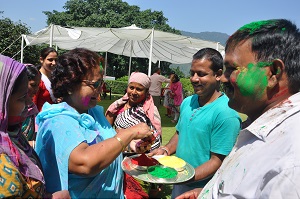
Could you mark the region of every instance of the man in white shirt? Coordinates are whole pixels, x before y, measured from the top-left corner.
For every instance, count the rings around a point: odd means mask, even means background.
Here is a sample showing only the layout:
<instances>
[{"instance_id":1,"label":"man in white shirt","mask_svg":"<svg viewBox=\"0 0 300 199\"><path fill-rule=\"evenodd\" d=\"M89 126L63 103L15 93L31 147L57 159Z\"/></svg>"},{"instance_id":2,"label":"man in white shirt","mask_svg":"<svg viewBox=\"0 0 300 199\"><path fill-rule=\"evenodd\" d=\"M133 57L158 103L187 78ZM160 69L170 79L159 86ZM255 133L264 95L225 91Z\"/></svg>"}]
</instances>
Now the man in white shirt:
<instances>
[{"instance_id":1,"label":"man in white shirt","mask_svg":"<svg viewBox=\"0 0 300 199\"><path fill-rule=\"evenodd\" d=\"M224 64L226 69L221 79L227 94L230 99L228 103L230 107L247 115L254 122L240 132L234 147L214 176L203 189L195 189L181 195L176 199L193 198L246 198L292 198L299 198L300 194L300 132L299 128L300 114L300 33L298 28L290 21L283 19L270 20L253 22L242 27L229 37L225 50Z\"/></svg>"},{"instance_id":2,"label":"man in white shirt","mask_svg":"<svg viewBox=\"0 0 300 199\"><path fill-rule=\"evenodd\" d=\"M171 80L167 78L161 75L160 76L161 70L160 68L155 68L154 71L153 75L150 76L151 86L150 84L149 92L153 98L155 106L158 108L159 108L160 104L160 99L161 93L162 83L165 82L169 83L170 81Z\"/></svg>"}]
</instances>

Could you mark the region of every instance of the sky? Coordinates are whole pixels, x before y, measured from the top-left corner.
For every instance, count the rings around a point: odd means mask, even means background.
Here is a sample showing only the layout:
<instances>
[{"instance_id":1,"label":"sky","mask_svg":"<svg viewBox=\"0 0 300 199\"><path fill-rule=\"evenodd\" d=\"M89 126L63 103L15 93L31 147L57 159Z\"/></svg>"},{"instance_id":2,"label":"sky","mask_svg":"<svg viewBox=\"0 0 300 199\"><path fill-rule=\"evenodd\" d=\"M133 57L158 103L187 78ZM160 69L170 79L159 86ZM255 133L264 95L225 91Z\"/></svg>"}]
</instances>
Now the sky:
<instances>
[{"instance_id":1,"label":"sky","mask_svg":"<svg viewBox=\"0 0 300 199\"><path fill-rule=\"evenodd\" d=\"M252 0L250 1L236 0L159 0L124 0L130 5L134 5L139 6L141 11L148 9L155 11L162 11L164 15L168 20L168 24L173 28L184 31L196 33L203 32L221 32L230 35L236 30L242 26L253 21L277 18L285 18L290 20L293 22L300 28L300 11L299 13L300 4L300 0ZM67 0L0 0L0 11L4 11L4 13L0 14L0 18L7 17L16 22L20 21L30 27L31 31L35 32L46 27L46 17L43 13L43 11L51 11L55 10L60 12L64 11L63 7L66 1Z\"/></svg>"}]
</instances>

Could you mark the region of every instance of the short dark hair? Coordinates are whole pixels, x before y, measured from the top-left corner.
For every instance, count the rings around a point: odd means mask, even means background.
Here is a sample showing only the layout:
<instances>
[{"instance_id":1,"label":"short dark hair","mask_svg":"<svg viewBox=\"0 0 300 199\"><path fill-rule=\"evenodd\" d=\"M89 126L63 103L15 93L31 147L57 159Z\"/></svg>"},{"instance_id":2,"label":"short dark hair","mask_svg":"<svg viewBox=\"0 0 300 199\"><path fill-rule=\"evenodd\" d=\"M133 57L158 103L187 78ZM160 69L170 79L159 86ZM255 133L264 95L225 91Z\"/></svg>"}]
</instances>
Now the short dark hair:
<instances>
[{"instance_id":1,"label":"short dark hair","mask_svg":"<svg viewBox=\"0 0 300 199\"><path fill-rule=\"evenodd\" d=\"M154 73L156 73L161 70L159 67L155 67L157 68L154 68Z\"/></svg>"},{"instance_id":2,"label":"short dark hair","mask_svg":"<svg viewBox=\"0 0 300 199\"><path fill-rule=\"evenodd\" d=\"M300 36L299 29L291 21L284 19L272 19L270 20L258 21L247 24L242 27L233 34L229 38L226 43L225 52L231 51L241 42L249 40L251 41L251 47L252 51L255 55L257 61L270 62L276 59L282 60L285 65L285 71L287 75L289 84L289 92L294 93L299 92L300 88Z\"/></svg>"},{"instance_id":3,"label":"short dark hair","mask_svg":"<svg viewBox=\"0 0 300 199\"><path fill-rule=\"evenodd\" d=\"M216 50L212 48L203 48L193 55L193 60L207 59L208 60L212 62L211 68L215 73L219 71L220 69L223 70L223 58L219 51Z\"/></svg>"},{"instance_id":4,"label":"short dark hair","mask_svg":"<svg viewBox=\"0 0 300 199\"><path fill-rule=\"evenodd\" d=\"M54 70L51 75L51 85L53 92L54 96L57 98L61 97L65 97L69 95L68 92L76 89L76 88L87 75L92 73L94 68L99 67L100 61L100 56L96 53L87 49L83 48L76 48L65 53L58 57L57 64Z\"/></svg>"}]
</instances>

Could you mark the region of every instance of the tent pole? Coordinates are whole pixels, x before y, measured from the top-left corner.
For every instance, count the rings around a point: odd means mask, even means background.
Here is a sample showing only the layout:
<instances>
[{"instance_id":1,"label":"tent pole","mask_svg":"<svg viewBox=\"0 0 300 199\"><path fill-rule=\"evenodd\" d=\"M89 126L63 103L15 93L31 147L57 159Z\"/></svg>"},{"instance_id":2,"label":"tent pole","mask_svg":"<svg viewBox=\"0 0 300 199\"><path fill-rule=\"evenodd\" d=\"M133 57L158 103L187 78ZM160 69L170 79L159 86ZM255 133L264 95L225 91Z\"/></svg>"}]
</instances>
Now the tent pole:
<instances>
[{"instance_id":1,"label":"tent pole","mask_svg":"<svg viewBox=\"0 0 300 199\"><path fill-rule=\"evenodd\" d=\"M132 58L133 44L133 40L131 40L131 49L130 53L129 66L128 76L129 78L131 74L131 70Z\"/></svg>"},{"instance_id":2,"label":"tent pole","mask_svg":"<svg viewBox=\"0 0 300 199\"><path fill-rule=\"evenodd\" d=\"M160 59L158 63L158 68L160 68Z\"/></svg>"},{"instance_id":3,"label":"tent pole","mask_svg":"<svg viewBox=\"0 0 300 199\"><path fill-rule=\"evenodd\" d=\"M50 26L50 39L49 46L52 47L53 43L53 30L54 26L52 23Z\"/></svg>"},{"instance_id":4,"label":"tent pole","mask_svg":"<svg viewBox=\"0 0 300 199\"><path fill-rule=\"evenodd\" d=\"M150 46L149 61L148 75L150 78L151 74L151 70L152 58L152 52L153 44L154 32L154 28L152 28L151 38L150 42Z\"/></svg>"},{"instance_id":5,"label":"tent pole","mask_svg":"<svg viewBox=\"0 0 300 199\"><path fill-rule=\"evenodd\" d=\"M107 62L107 50L106 52L105 59L105 63L104 76L106 76Z\"/></svg>"},{"instance_id":6,"label":"tent pole","mask_svg":"<svg viewBox=\"0 0 300 199\"><path fill-rule=\"evenodd\" d=\"M24 35L21 35L22 39L21 37L21 55L20 62L23 63L23 56L24 42Z\"/></svg>"}]
</instances>

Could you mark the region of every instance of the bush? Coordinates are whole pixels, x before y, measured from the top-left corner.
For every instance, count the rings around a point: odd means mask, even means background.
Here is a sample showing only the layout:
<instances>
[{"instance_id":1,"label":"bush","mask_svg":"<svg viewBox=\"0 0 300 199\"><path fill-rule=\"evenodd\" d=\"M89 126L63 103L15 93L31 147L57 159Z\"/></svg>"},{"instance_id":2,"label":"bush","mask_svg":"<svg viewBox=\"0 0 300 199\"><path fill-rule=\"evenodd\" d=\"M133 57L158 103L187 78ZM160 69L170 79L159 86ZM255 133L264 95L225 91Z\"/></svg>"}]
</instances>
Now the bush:
<instances>
[{"instance_id":1,"label":"bush","mask_svg":"<svg viewBox=\"0 0 300 199\"><path fill-rule=\"evenodd\" d=\"M128 76L124 76L120 78L119 78L116 80L106 80L107 86L112 89L112 93L117 94L121 94L123 95L127 87L128 80ZM182 84L184 93L183 93L185 98L186 97L192 95L194 92L194 90L192 86L189 78L181 78L180 80ZM165 87L166 83L163 83L162 86L162 88Z\"/></svg>"},{"instance_id":2,"label":"bush","mask_svg":"<svg viewBox=\"0 0 300 199\"><path fill-rule=\"evenodd\" d=\"M111 80L106 80L105 82L107 83L107 87L111 88L112 92L112 93L117 94L122 94L122 95L124 94L127 87L127 81Z\"/></svg>"}]
</instances>

